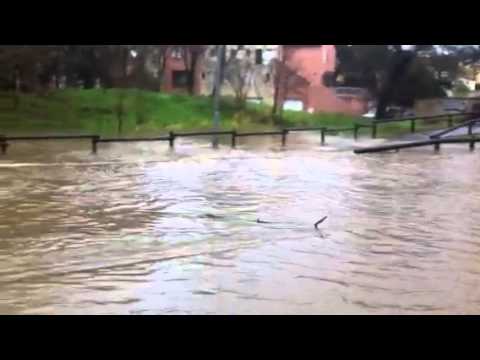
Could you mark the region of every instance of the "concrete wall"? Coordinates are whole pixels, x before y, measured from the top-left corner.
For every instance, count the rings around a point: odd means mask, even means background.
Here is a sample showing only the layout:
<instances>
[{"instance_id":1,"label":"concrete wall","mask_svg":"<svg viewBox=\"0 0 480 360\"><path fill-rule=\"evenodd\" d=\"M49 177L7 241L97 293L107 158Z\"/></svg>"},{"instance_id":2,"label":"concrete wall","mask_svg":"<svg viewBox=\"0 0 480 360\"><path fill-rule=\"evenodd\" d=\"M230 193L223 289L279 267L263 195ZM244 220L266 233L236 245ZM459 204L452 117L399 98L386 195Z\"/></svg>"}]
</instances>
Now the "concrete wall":
<instances>
[{"instance_id":1,"label":"concrete wall","mask_svg":"<svg viewBox=\"0 0 480 360\"><path fill-rule=\"evenodd\" d=\"M335 90L336 89L326 88L322 86L318 87L312 87L310 90L310 97L309 104L311 108L306 110L318 112L340 113L359 116L368 112L368 99L364 97L350 96L337 96Z\"/></svg>"},{"instance_id":2,"label":"concrete wall","mask_svg":"<svg viewBox=\"0 0 480 360\"><path fill-rule=\"evenodd\" d=\"M431 99L417 100L415 104L414 108L416 115L421 116L432 116L444 114L451 110L459 110L463 112L471 112L475 110L474 107L480 105L480 99L444 98L439 99ZM478 107L476 110L478 111Z\"/></svg>"}]
</instances>

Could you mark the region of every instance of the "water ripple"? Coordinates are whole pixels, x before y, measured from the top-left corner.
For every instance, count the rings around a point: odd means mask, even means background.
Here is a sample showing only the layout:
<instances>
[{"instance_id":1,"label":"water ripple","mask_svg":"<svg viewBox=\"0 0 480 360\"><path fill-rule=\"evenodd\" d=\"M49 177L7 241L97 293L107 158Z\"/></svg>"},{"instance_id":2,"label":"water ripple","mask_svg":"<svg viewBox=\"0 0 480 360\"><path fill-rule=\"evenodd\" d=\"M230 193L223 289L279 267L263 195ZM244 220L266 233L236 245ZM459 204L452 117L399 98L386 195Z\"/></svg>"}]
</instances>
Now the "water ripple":
<instances>
[{"instance_id":1,"label":"water ripple","mask_svg":"<svg viewBox=\"0 0 480 360\"><path fill-rule=\"evenodd\" d=\"M0 313L202 313L412 313L479 313L480 233L480 165L469 152L442 153L433 157L427 152L409 151L381 156L353 156L350 149L355 145L348 140L333 139L329 148L318 147L318 137L293 137L288 151L279 151L278 140L245 140L236 151L225 148L215 152L204 142L180 141L174 153L161 144L104 145L96 157L88 154L84 144L60 144L47 142L40 147L19 143L0 163ZM320 232L314 231L313 224L324 216L329 216ZM258 217L272 224L257 224Z\"/></svg>"}]
</instances>

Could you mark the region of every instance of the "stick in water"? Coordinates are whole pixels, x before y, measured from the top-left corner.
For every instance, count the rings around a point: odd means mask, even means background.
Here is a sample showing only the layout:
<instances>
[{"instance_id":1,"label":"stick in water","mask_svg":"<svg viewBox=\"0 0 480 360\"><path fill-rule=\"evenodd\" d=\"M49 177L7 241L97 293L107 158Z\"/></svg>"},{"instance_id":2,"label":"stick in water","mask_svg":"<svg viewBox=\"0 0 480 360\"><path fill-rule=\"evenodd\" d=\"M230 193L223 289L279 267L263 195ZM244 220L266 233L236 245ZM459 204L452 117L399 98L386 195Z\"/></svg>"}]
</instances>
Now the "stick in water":
<instances>
[{"instance_id":1,"label":"stick in water","mask_svg":"<svg viewBox=\"0 0 480 360\"><path fill-rule=\"evenodd\" d=\"M260 224L273 224L271 222L261 221L263 220L257 219L257 223Z\"/></svg>"},{"instance_id":2,"label":"stick in water","mask_svg":"<svg viewBox=\"0 0 480 360\"><path fill-rule=\"evenodd\" d=\"M328 219L327 215L326 217L325 217L319 221L315 224L315 229L319 230L318 229L319 225L321 225L324 221Z\"/></svg>"}]
</instances>

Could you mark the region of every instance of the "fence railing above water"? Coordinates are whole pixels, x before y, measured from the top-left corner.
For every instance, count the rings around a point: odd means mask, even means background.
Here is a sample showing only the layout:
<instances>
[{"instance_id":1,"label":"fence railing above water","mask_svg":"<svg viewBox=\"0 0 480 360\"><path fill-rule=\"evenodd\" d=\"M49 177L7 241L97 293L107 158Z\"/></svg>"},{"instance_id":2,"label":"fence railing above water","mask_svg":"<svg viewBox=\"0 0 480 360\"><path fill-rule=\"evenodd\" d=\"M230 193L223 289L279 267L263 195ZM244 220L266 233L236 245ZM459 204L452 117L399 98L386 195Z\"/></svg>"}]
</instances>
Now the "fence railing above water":
<instances>
[{"instance_id":1,"label":"fence railing above water","mask_svg":"<svg viewBox=\"0 0 480 360\"><path fill-rule=\"evenodd\" d=\"M309 131L314 132L320 132L321 138L321 144L325 146L326 140L326 134L331 133L335 133L348 131L352 131L355 129L328 129L324 127L313 127L311 128L292 128L275 131L253 132L246 132L242 133L234 130L228 131L209 131L180 133L170 132L168 135L156 137L115 138L102 138L98 135L84 135L70 136L66 135L28 136L15 136L11 137L0 134L0 145L1 153L5 154L11 142L20 141L60 140L72 139L81 140L90 140L92 145L92 152L97 153L99 143L122 143L145 142L169 142L169 146L173 149L177 138L212 136L231 136L231 147L234 148L237 146L237 138L265 136L277 136L281 137L281 143L284 148L287 144L288 133Z\"/></svg>"},{"instance_id":2,"label":"fence railing above water","mask_svg":"<svg viewBox=\"0 0 480 360\"><path fill-rule=\"evenodd\" d=\"M329 134L337 134L343 132L352 132L354 140L358 139L360 129L365 128L372 128L372 138L377 138L378 126L384 124L409 121L412 123L410 131L415 132L417 121L438 120L446 119L449 127L453 125L455 119L459 117L467 117L469 122L480 121L480 119L473 120L474 117L480 117L479 113L460 113L458 114L444 114L433 116L405 118L374 120L368 123L355 123L353 128L304 127L296 127L288 128L276 131L252 132L237 132L236 130L216 131L206 131L179 133L171 132L167 135L155 137L117 138L102 138L98 135L52 135L30 136L14 136L0 135L0 150L1 154L6 154L8 148L12 142L19 141L71 140L90 140L93 154L98 152L98 143L121 143L144 142L168 142L171 149L175 148L175 140L178 138L212 136L231 136L231 148L237 147L237 138L264 136L277 136L281 137L281 143L284 148L287 144L288 134L298 132L320 132L320 142L322 146L326 144L326 136ZM459 127L464 126L462 122Z\"/></svg>"},{"instance_id":3,"label":"fence railing above water","mask_svg":"<svg viewBox=\"0 0 480 360\"><path fill-rule=\"evenodd\" d=\"M475 150L475 144L480 142L480 137L470 136L472 137L441 138L422 141L416 141L404 143L388 144L360 149L353 150L355 154L379 153L386 152L390 152L394 151L397 152L402 149L425 147L430 146L434 146L435 151L437 152L440 150L440 146L444 144L468 144L471 151Z\"/></svg>"},{"instance_id":4,"label":"fence railing above water","mask_svg":"<svg viewBox=\"0 0 480 360\"><path fill-rule=\"evenodd\" d=\"M435 122L446 121L447 128L451 128L454 124L455 120L471 120L476 117L480 117L480 113L476 112L468 112L464 113L452 113L429 116L417 117L396 118L373 120L367 126L372 128L372 138L377 138L378 127L381 125L404 122L410 122L410 132L415 134L417 127L417 123L420 122L434 121Z\"/></svg>"}]
</instances>

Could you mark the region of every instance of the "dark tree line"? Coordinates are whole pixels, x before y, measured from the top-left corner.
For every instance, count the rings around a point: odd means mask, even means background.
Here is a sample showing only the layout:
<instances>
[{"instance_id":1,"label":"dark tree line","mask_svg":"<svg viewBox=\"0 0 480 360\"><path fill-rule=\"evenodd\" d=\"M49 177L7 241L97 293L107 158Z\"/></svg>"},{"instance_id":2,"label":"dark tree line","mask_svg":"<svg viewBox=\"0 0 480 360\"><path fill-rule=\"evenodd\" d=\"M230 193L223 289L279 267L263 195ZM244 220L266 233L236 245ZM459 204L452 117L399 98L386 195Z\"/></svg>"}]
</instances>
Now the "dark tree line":
<instances>
[{"instance_id":1,"label":"dark tree line","mask_svg":"<svg viewBox=\"0 0 480 360\"><path fill-rule=\"evenodd\" d=\"M151 90L161 90L163 75L168 54L174 50L182 52L188 74L188 89L192 92L195 85L194 71L205 48L201 45L109 45L41 46L23 45L21 46L0 46L0 86L4 89L15 89L23 91L38 91L49 86L58 87L62 85L69 87L81 86L88 89L96 86L98 82L105 88L120 87L133 87Z\"/></svg>"},{"instance_id":2,"label":"dark tree line","mask_svg":"<svg viewBox=\"0 0 480 360\"><path fill-rule=\"evenodd\" d=\"M341 85L351 86L366 87L377 100L377 118L387 117L387 108L391 105L412 106L415 100L424 98L441 97L446 95L445 90L452 88L454 79L458 76L461 70L461 65L478 61L480 57L480 51L476 46L426 45L417 45L407 49L399 45L337 45L339 65L336 73L324 79L326 83L336 85L336 79L341 78Z\"/></svg>"}]
</instances>

